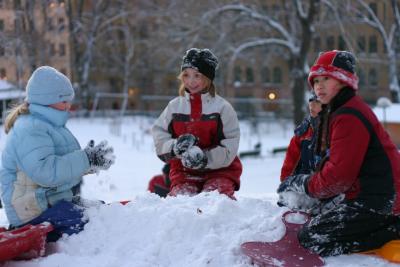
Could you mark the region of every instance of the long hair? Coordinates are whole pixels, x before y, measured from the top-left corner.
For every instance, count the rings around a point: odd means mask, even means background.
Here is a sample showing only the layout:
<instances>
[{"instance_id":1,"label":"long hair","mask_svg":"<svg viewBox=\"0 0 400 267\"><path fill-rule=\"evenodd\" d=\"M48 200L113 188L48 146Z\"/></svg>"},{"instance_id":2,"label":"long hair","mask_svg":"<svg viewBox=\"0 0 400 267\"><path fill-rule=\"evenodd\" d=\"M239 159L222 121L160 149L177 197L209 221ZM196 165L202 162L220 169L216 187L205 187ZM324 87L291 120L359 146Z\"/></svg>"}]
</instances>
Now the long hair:
<instances>
[{"instance_id":1,"label":"long hair","mask_svg":"<svg viewBox=\"0 0 400 267\"><path fill-rule=\"evenodd\" d=\"M207 77L203 75L202 74L202 78L206 80L206 87L205 91L207 91L209 92L211 96L215 97L216 93L216 88L213 82ZM179 96L184 96L185 91L185 87L183 81L183 77L182 79L183 72L181 72L177 77L180 82L179 89L178 94L179 92Z\"/></svg>"},{"instance_id":2,"label":"long hair","mask_svg":"<svg viewBox=\"0 0 400 267\"><path fill-rule=\"evenodd\" d=\"M14 124L16 120L20 115L27 114L29 113L29 104L26 102L21 103L23 104L16 105L9 111L4 124L4 128L6 135L10 131Z\"/></svg>"}]
</instances>

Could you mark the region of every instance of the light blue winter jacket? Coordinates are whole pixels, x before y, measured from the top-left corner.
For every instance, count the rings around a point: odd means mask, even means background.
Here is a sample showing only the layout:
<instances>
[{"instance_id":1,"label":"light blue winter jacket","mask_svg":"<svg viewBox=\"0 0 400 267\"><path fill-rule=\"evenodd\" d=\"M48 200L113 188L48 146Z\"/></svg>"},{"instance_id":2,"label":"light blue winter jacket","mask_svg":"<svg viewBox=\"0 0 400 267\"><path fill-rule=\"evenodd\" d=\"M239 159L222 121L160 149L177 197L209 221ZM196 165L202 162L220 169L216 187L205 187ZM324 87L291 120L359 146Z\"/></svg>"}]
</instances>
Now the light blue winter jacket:
<instances>
[{"instance_id":1,"label":"light blue winter jacket","mask_svg":"<svg viewBox=\"0 0 400 267\"><path fill-rule=\"evenodd\" d=\"M29 104L30 114L19 116L8 135L6 145L2 153L2 166L0 172L1 194L7 217L11 225L18 226L32 220L53 204L62 199L71 201L72 197L71 188L81 182L83 174L89 170L89 162L85 152L81 149L79 144L73 135L65 126L69 114L64 111L59 111L49 107L35 104Z\"/></svg>"}]
</instances>

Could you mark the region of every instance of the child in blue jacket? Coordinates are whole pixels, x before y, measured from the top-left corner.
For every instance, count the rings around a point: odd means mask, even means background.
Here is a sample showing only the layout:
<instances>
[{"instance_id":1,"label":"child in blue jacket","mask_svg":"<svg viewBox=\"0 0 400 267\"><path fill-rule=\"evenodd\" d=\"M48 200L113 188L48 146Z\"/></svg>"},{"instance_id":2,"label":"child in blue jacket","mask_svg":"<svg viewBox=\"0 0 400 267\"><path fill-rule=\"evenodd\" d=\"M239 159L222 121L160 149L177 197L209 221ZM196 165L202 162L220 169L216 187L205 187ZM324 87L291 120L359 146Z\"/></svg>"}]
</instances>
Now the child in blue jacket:
<instances>
[{"instance_id":1,"label":"child in blue jacket","mask_svg":"<svg viewBox=\"0 0 400 267\"><path fill-rule=\"evenodd\" d=\"M51 223L55 229L48 237L48 241L55 241L64 233L69 235L81 231L86 221L83 216L84 209L80 203L73 201L76 197L73 189L81 183L83 175L101 170L107 170L114 162L113 150L105 141L95 146L92 140L85 149L81 149L77 140L65 126L74 95L74 91L70 81L67 77L52 67L42 66L35 70L29 80L26 87L26 101L13 109L6 118L4 129L8 135L6 144L2 154L2 166L0 172L1 195L6 214L10 224L10 228L20 227L26 224L38 224L46 221Z\"/></svg>"}]
</instances>

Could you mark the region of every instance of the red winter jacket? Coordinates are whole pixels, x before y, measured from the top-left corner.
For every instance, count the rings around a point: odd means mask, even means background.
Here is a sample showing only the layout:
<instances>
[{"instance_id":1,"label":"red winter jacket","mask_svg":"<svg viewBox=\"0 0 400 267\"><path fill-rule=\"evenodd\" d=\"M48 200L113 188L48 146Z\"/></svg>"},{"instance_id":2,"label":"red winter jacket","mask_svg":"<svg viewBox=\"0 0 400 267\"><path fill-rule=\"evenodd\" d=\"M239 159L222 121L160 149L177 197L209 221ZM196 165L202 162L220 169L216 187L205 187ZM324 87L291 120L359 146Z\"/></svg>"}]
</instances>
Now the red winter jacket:
<instances>
[{"instance_id":1,"label":"red winter jacket","mask_svg":"<svg viewBox=\"0 0 400 267\"><path fill-rule=\"evenodd\" d=\"M163 160L171 163L170 177L171 181L171 188L178 184L195 180L204 182L209 179L220 178L226 178L232 180L236 186L237 191L240 186L240 176L242 172L242 166L237 154L240 137L239 125L236 113L231 105L225 100L216 94L215 98L208 93L200 94L190 94L186 92L184 96L177 97L171 101L155 123L152 129L153 138L155 143L157 155ZM199 142L198 146L205 151L208 161L207 165L204 170L196 170L184 168L179 159L173 158L171 153L174 140L181 135L190 133L199 138Z\"/></svg>"},{"instance_id":2,"label":"red winter jacket","mask_svg":"<svg viewBox=\"0 0 400 267\"><path fill-rule=\"evenodd\" d=\"M311 140L311 139L313 135L314 131L312 127L308 127L306 131L306 132L301 135L294 135L291 140L289 144L283 164L281 170L280 180L282 181L287 177L291 175L295 174L295 171L299 163L301 156L301 143L306 140Z\"/></svg>"},{"instance_id":3,"label":"red winter jacket","mask_svg":"<svg viewBox=\"0 0 400 267\"><path fill-rule=\"evenodd\" d=\"M356 202L367 208L383 214L400 214L400 155L398 150L371 109L359 96L355 96L353 91L345 88L335 98L335 105L332 105L329 115L329 132L328 137L329 147L329 159L325 162L320 171L311 176L307 187L309 195L318 198L327 198L344 193L347 200Z\"/></svg>"}]
</instances>

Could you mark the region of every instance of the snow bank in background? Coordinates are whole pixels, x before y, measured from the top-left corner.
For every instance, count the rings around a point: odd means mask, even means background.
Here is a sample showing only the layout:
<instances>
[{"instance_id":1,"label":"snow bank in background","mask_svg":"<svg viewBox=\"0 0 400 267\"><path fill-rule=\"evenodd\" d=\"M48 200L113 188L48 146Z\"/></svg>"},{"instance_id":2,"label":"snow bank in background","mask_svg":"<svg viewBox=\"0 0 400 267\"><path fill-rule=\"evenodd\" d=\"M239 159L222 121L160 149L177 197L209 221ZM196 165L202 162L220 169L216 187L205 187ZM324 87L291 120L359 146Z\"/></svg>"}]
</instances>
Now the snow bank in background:
<instances>
[{"instance_id":1,"label":"snow bank in background","mask_svg":"<svg viewBox=\"0 0 400 267\"><path fill-rule=\"evenodd\" d=\"M383 122L384 120L385 114L386 116L386 122L395 122L400 123L400 104L391 104L390 106L384 109L380 107L375 107L373 110L377 117L378 117L379 121Z\"/></svg>"}]
</instances>

